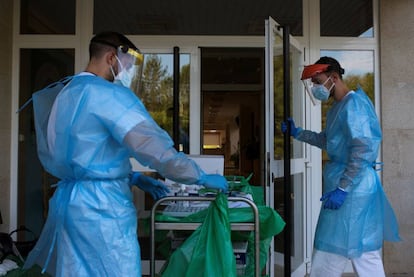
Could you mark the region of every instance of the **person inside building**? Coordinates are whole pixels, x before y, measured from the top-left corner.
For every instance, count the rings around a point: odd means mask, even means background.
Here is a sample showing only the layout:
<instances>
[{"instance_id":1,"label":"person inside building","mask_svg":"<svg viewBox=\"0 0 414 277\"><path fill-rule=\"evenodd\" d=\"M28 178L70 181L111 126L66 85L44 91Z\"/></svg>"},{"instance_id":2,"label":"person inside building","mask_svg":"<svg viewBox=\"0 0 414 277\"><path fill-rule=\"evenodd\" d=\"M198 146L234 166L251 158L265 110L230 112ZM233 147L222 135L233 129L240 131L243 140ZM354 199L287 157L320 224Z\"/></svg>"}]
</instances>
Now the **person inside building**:
<instances>
[{"instance_id":1,"label":"person inside building","mask_svg":"<svg viewBox=\"0 0 414 277\"><path fill-rule=\"evenodd\" d=\"M169 135L156 124L140 100L129 87L133 82L137 82L142 72L143 56L135 45L123 35L115 32L104 32L92 37L89 47L90 59L85 71L49 86L33 95L33 100L39 159L46 171L60 179L54 194L50 200L48 217L37 244L27 257L24 267L29 268L36 264L53 276L141 276L140 248L137 238L137 215L130 186L137 185L157 198L164 196L167 190L163 184L139 173L131 171L130 158L132 156L143 165L152 168L164 177L182 184L196 184L209 188L226 191L228 187L226 179L222 175L207 174L192 160L183 153L176 151Z\"/></svg>"},{"instance_id":2,"label":"person inside building","mask_svg":"<svg viewBox=\"0 0 414 277\"><path fill-rule=\"evenodd\" d=\"M385 276L381 255L383 240L399 241L398 225L393 211L382 188L375 166L382 137L380 125L374 108L369 98L361 88L354 90L349 89L342 78L345 71L336 59L329 57L322 57L313 65L305 66L302 75L307 90L319 101L326 101L332 98L333 103L326 115L326 128L319 133L297 127L292 119L282 123L282 132L288 132L297 140L319 147L327 152L329 160L324 166L323 175L323 194L321 198L322 204L315 235L311 272L311 276L321 276L340 277L344 271L348 260L352 262L353 267L358 276Z\"/></svg>"}]
</instances>

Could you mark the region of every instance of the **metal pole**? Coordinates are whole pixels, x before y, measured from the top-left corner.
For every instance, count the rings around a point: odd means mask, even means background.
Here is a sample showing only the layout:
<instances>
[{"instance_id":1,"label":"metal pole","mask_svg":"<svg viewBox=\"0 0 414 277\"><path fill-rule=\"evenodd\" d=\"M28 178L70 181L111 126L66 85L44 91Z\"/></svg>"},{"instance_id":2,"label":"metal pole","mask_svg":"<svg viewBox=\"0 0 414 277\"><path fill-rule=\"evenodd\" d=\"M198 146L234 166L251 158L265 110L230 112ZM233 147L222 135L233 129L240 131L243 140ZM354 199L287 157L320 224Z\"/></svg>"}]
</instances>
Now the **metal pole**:
<instances>
[{"instance_id":1,"label":"metal pole","mask_svg":"<svg viewBox=\"0 0 414 277\"><path fill-rule=\"evenodd\" d=\"M285 277L291 277L291 241L292 243L291 234L291 173L290 160L291 154L290 133L289 124L288 127L288 131L284 133L284 208L285 219L286 225L284 231L284 269ZM284 95L283 99L284 105L284 121L286 122L290 114L290 49L289 30L289 26L283 26L283 57L284 89L283 93Z\"/></svg>"},{"instance_id":2,"label":"metal pole","mask_svg":"<svg viewBox=\"0 0 414 277\"><path fill-rule=\"evenodd\" d=\"M180 86L179 87L180 79L180 60L179 47L174 47L173 70L173 128L172 133L173 131L173 137L174 145L177 150L179 150L180 136L180 123L179 119L180 107L180 90L179 92Z\"/></svg>"}]
</instances>

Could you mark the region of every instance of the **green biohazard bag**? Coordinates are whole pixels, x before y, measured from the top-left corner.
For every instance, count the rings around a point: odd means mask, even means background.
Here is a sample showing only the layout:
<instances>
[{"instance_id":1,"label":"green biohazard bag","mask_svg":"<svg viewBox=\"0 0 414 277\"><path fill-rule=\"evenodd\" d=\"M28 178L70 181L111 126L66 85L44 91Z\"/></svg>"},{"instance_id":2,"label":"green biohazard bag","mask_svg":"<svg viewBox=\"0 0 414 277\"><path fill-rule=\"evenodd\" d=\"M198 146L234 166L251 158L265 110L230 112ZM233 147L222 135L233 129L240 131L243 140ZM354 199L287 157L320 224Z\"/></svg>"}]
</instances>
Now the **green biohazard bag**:
<instances>
[{"instance_id":1,"label":"green biohazard bag","mask_svg":"<svg viewBox=\"0 0 414 277\"><path fill-rule=\"evenodd\" d=\"M162 277L191 276L189 277L200 276L236 276L236 262L232 247L231 236L231 229L229 221L228 206L227 195L219 193L214 201L212 201L207 211L207 215L202 223L185 241L180 247L173 252L164 271L162 273Z\"/></svg>"}]
</instances>

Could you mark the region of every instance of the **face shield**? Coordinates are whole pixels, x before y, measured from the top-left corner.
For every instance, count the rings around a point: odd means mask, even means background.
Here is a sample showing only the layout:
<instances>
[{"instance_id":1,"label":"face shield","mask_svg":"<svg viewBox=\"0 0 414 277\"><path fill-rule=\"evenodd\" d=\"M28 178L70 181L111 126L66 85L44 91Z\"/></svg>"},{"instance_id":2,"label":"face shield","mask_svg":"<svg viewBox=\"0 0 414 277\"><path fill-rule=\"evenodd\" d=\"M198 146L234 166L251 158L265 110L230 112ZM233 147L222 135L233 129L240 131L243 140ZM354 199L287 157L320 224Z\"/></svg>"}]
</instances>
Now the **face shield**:
<instances>
[{"instance_id":1,"label":"face shield","mask_svg":"<svg viewBox=\"0 0 414 277\"><path fill-rule=\"evenodd\" d=\"M311 100L314 106L315 105L319 102L315 98L312 92L312 88L316 85L312 82L312 78L316 76L316 75L327 71L329 66L329 64L312 64L314 65L309 65L304 67L304 70L303 70L301 79L305 87L305 89Z\"/></svg>"},{"instance_id":2,"label":"face shield","mask_svg":"<svg viewBox=\"0 0 414 277\"><path fill-rule=\"evenodd\" d=\"M118 72L114 79L114 83L117 83L126 87L134 91L140 87L141 78L144 59L144 55L137 49L130 48L122 45L117 48L117 53L116 57L118 62Z\"/></svg>"}]
</instances>

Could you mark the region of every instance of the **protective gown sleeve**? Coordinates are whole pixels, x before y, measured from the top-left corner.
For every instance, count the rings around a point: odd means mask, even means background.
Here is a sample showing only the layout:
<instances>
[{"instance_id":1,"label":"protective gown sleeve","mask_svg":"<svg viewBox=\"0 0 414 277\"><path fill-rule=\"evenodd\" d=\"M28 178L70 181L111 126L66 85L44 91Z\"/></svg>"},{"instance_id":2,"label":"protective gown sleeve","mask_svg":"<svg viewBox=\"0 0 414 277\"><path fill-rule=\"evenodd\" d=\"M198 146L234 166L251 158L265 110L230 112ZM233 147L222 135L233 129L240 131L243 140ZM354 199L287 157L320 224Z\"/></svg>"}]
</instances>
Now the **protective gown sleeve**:
<instances>
[{"instance_id":1,"label":"protective gown sleeve","mask_svg":"<svg viewBox=\"0 0 414 277\"><path fill-rule=\"evenodd\" d=\"M366 114L363 110L356 114L351 113L351 115L347 114L347 134L350 138L350 144L349 155L346 167L340 179L340 187L348 191L352 188L350 185L355 185L361 183L361 178L363 177L366 168L371 168L376 159L381 139L381 131L378 122L374 119L375 115ZM354 118L358 116L358 120ZM353 123L357 121L357 124Z\"/></svg>"},{"instance_id":2,"label":"protective gown sleeve","mask_svg":"<svg viewBox=\"0 0 414 277\"><path fill-rule=\"evenodd\" d=\"M371 148L370 144L370 140L361 138L357 138L352 140L351 145L350 156L345 170L341 177L339 186L344 190L349 191L352 187L349 185L357 184L361 183L359 182L362 170L368 166L372 166L373 162L366 161L366 156Z\"/></svg>"},{"instance_id":3,"label":"protective gown sleeve","mask_svg":"<svg viewBox=\"0 0 414 277\"><path fill-rule=\"evenodd\" d=\"M151 120L146 120L139 123L128 132L124 139L124 144L127 146L131 153L142 165L147 166L155 170L164 177L184 184L196 184L202 179L205 174L203 170L192 160L183 153L177 151L173 146L173 142L167 133L159 127L156 123Z\"/></svg>"},{"instance_id":4,"label":"protective gown sleeve","mask_svg":"<svg viewBox=\"0 0 414 277\"><path fill-rule=\"evenodd\" d=\"M326 150L327 146L325 130L319 133L307 130L300 130L296 137L294 138L300 141L308 143L321 149L322 149Z\"/></svg>"}]
</instances>

